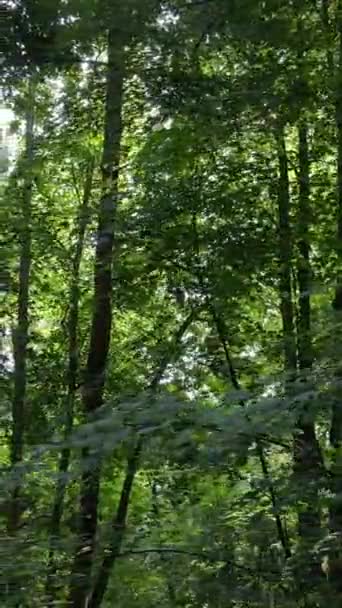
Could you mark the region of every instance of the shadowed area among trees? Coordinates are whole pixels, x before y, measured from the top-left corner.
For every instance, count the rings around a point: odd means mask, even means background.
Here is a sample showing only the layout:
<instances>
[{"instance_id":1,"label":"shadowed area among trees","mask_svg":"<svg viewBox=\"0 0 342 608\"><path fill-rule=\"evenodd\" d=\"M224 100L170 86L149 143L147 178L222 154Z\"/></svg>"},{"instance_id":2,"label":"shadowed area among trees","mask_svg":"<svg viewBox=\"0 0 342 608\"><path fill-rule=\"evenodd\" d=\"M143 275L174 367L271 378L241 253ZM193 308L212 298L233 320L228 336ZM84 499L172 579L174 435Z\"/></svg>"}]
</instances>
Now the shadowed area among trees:
<instances>
[{"instance_id":1,"label":"shadowed area among trees","mask_svg":"<svg viewBox=\"0 0 342 608\"><path fill-rule=\"evenodd\" d=\"M341 608L342 602L342 0L2 0L0 4L0 211L3 230L0 276L1 307L0 494L0 605L9 608Z\"/></svg>"}]
</instances>

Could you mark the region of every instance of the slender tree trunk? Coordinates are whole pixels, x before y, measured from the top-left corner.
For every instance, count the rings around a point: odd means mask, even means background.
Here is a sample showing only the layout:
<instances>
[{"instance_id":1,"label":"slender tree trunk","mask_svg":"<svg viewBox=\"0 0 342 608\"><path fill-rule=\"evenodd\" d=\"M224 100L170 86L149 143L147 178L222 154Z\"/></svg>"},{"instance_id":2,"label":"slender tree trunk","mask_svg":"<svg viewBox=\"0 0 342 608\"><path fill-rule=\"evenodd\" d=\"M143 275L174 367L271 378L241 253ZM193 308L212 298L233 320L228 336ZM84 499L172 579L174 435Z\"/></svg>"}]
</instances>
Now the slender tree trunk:
<instances>
[{"instance_id":1,"label":"slender tree trunk","mask_svg":"<svg viewBox=\"0 0 342 608\"><path fill-rule=\"evenodd\" d=\"M121 116L124 73L123 41L113 26L108 35L108 63L104 138L102 162L101 164L103 192L100 204L95 266L95 288L90 343L83 394L83 405L85 413L88 417L100 407L102 403L106 364L109 350L112 318L112 262L114 242L114 224L118 190L118 181L122 125ZM81 480L80 499L80 527L78 545L73 565L67 605L72 608L86 608L89 593L97 523L97 515L100 480L100 459L94 455L97 459L97 464L92 465L86 464ZM83 450L84 463L89 462L89 450Z\"/></svg>"},{"instance_id":2,"label":"slender tree trunk","mask_svg":"<svg viewBox=\"0 0 342 608\"><path fill-rule=\"evenodd\" d=\"M337 148L337 244L339 263L342 264L342 99L341 95L342 91L342 2L339 0L338 3L336 21L337 19L338 41L338 55L339 57L336 78L336 89L335 100ZM337 284L334 303L335 309L342 310L342 279L339 275ZM341 275L341 268L339 268L340 273Z\"/></svg>"},{"instance_id":3,"label":"slender tree trunk","mask_svg":"<svg viewBox=\"0 0 342 608\"><path fill-rule=\"evenodd\" d=\"M108 582L121 548L125 532L128 510L135 477L138 467L143 444L141 439L139 439L127 463L126 473L121 493L117 510L111 525L112 529L112 536L109 548L101 564L87 608L99 608L101 605L108 586Z\"/></svg>"},{"instance_id":4,"label":"slender tree trunk","mask_svg":"<svg viewBox=\"0 0 342 608\"><path fill-rule=\"evenodd\" d=\"M330 432L330 443L334 450L334 457L331 469L331 487L333 495L333 499L330 509L330 528L334 538L334 546L330 554L329 571L329 578L338 605L342 605L342 480L342 463L340 454L342 442L342 402L341 397L342 375L342 366L338 365L336 371L336 379L338 386L332 405L332 416ZM339 57L336 78L335 108L336 114L337 160L337 249L339 265L339 270L341 274L342 256L342 4L339 0L337 9L338 43ZM342 281L340 275L337 282L333 304L337 318L337 336L340 336L340 330L342 307Z\"/></svg>"},{"instance_id":5,"label":"slender tree trunk","mask_svg":"<svg viewBox=\"0 0 342 608\"><path fill-rule=\"evenodd\" d=\"M306 121L302 119L298 129L299 193L298 216L298 266L297 275L299 298L298 308L299 312L297 331L297 348L299 369L303 379L308 379L313 362L311 331L311 295L310 236L309 232L310 220L310 186L308 137ZM314 416L307 404L299 416L297 426L297 432L294 439L294 474L299 488L305 487L305 504L298 514L299 534L303 548L309 551L313 550L315 543L319 540L321 532L321 515L319 503L319 481L323 473L323 460L319 443L316 437ZM312 555L308 560L305 556L306 568L302 567L303 582L312 588L313 582L317 582L322 575L319 558Z\"/></svg>"},{"instance_id":6,"label":"slender tree trunk","mask_svg":"<svg viewBox=\"0 0 342 608\"><path fill-rule=\"evenodd\" d=\"M262 472L271 501L273 514L278 538L283 550L285 559L291 558L291 548L284 524L283 523L277 497L272 478L270 473L267 459L264 448L262 439L259 437L255 437L256 451L261 467ZM224 323L218 316L215 310L213 310L213 316L217 329L218 335L224 351L227 364L230 371L230 380L235 390L241 391L241 386L231 358L226 337L227 333ZM243 408L246 404L242 399L240 403Z\"/></svg>"},{"instance_id":7,"label":"slender tree trunk","mask_svg":"<svg viewBox=\"0 0 342 608\"><path fill-rule=\"evenodd\" d=\"M292 276L292 237L290 223L290 197L288 167L288 163L284 131L282 126L276 134L279 169L278 198L279 249L279 277L280 307L283 329L284 359L285 371L287 375L288 387L296 375L297 361L296 341L294 317Z\"/></svg>"},{"instance_id":8,"label":"slender tree trunk","mask_svg":"<svg viewBox=\"0 0 342 608\"><path fill-rule=\"evenodd\" d=\"M120 553L125 532L128 511L135 477L138 470L140 458L143 446L143 439L139 437L127 463L126 473L121 492L118 507L111 524L112 532L111 540L98 572L87 608L100 608L107 589L109 580L117 559ZM179 348L182 338L193 320L195 312L191 312L177 331L175 337L170 343L166 352L152 381L149 388L149 392L152 400L154 399L164 373L169 363L174 360Z\"/></svg>"},{"instance_id":9,"label":"slender tree trunk","mask_svg":"<svg viewBox=\"0 0 342 608\"><path fill-rule=\"evenodd\" d=\"M69 441L72 430L74 418L74 406L79 364L78 326L79 308L79 284L80 266L82 258L86 228L89 220L89 208L92 186L94 167L94 158L90 159L86 172L83 195L78 214L77 240L71 268L71 280L69 300L68 339L67 391L65 417L64 442ZM68 445L62 449L58 467L58 477L56 486L50 526L50 543L46 587L47 606L53 606L55 599L57 568L55 557L56 548L55 544L60 536L60 527L67 484L66 476L69 468L71 449Z\"/></svg>"},{"instance_id":10,"label":"slender tree trunk","mask_svg":"<svg viewBox=\"0 0 342 608\"><path fill-rule=\"evenodd\" d=\"M228 333L224 321L217 311L215 304L212 300L211 296L201 269L200 258L200 247L196 215L193 215L193 229L194 247L195 251L199 284L205 296L208 310L211 315L216 328L218 337L221 343L224 352L228 370L229 370L229 378L234 389L240 392L241 388L240 382L231 358L227 338ZM255 438L257 455L259 459L262 471L270 496L278 537L284 552L285 560L291 556L291 549L288 537L283 524L276 494L269 470L262 439L259 436ZM245 401L241 399L240 406L245 407Z\"/></svg>"},{"instance_id":11,"label":"slender tree trunk","mask_svg":"<svg viewBox=\"0 0 342 608\"><path fill-rule=\"evenodd\" d=\"M160 560L163 572L165 576L166 580L167 593L169 598L169 603L172 608L183 608L184 603L179 601L177 596L177 592L172 580L172 575L168 570L170 567L170 562L167 555L160 553ZM158 490L157 485L157 481L153 480L151 487L152 510L154 522L153 522L156 528L161 529L162 528L162 524L159 506Z\"/></svg>"},{"instance_id":12,"label":"slender tree trunk","mask_svg":"<svg viewBox=\"0 0 342 608\"><path fill-rule=\"evenodd\" d=\"M21 225L19 234L20 242L19 285L17 320L17 325L14 331L13 339L14 353L14 388L12 412L11 463L12 468L22 462L24 451L25 406L27 383L27 353L29 326L29 292L31 261L31 228L34 149L35 97L35 75L30 75L28 84L26 119L24 173L24 183L22 201ZM21 515L20 498L21 485L19 481L14 487L11 498L11 505L9 510L8 529L11 534L15 534L19 527Z\"/></svg>"},{"instance_id":13,"label":"slender tree trunk","mask_svg":"<svg viewBox=\"0 0 342 608\"><path fill-rule=\"evenodd\" d=\"M337 247L339 262L342 266L342 9L341 2L339 2L337 18L338 26L339 54L339 61L336 88L336 112L337 158ZM342 409L340 399L334 403L331 430L331 442L334 447L338 447L342 439ZM340 278L337 283L333 305L337 312L342 312L342 282Z\"/></svg>"},{"instance_id":14,"label":"slender tree trunk","mask_svg":"<svg viewBox=\"0 0 342 608\"><path fill-rule=\"evenodd\" d=\"M307 127L306 123L302 120L298 129L299 147L299 152L298 156L299 164L299 195L298 218L298 266L297 275L299 294L299 312L298 335L297 339L298 345L298 357L299 369L304 371L311 369L313 362L312 344L311 335L311 296L310 298L311 284L310 247L310 237L309 233L310 217L311 212L310 207L310 187L309 164L309 156Z\"/></svg>"}]
</instances>

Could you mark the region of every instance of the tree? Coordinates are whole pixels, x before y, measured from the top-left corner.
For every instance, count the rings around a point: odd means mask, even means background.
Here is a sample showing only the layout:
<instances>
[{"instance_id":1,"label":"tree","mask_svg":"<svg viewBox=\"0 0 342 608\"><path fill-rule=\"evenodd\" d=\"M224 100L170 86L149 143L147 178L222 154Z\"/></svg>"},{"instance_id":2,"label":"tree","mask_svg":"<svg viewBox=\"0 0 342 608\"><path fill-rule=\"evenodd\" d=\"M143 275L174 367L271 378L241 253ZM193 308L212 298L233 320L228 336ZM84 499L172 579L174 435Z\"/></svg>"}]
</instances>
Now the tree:
<instances>
[{"instance_id":1,"label":"tree","mask_svg":"<svg viewBox=\"0 0 342 608\"><path fill-rule=\"evenodd\" d=\"M18 307L17 324L13 335L14 353L14 387L12 417L13 421L11 447L11 463L13 468L23 461L25 407L27 378L26 374L29 321L29 296L31 253L31 205L33 182L34 143L35 84L35 78L33 74L28 81L28 97L26 102L28 110L25 119L26 127L25 138L25 157L22 169L23 173L22 206L22 227L20 236L21 244L19 275ZM12 497L12 505L9 512L8 530L14 534L20 525L20 484L15 482Z\"/></svg>"}]
</instances>

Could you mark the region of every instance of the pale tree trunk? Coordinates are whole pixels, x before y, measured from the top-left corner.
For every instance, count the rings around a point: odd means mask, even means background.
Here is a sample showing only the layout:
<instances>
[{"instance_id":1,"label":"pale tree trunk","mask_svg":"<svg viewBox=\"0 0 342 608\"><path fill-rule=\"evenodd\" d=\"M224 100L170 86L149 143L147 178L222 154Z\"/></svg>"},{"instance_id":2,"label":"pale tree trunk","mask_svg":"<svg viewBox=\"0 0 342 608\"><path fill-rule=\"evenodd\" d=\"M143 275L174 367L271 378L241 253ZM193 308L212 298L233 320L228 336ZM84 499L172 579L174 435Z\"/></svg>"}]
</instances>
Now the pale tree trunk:
<instances>
[{"instance_id":1,"label":"pale tree trunk","mask_svg":"<svg viewBox=\"0 0 342 608\"><path fill-rule=\"evenodd\" d=\"M65 411L64 442L70 441L74 418L75 394L78 380L79 364L78 325L80 291L79 287L80 269L84 245L85 234L89 218L90 209L89 209L91 194L94 169L94 158L92 157L89 161L86 173L82 200L79 207L77 226L77 239L71 267L71 281L69 297L68 326L68 352L67 385L66 406ZM64 504L64 500L67 484L67 475L69 468L71 453L71 447L67 445L62 450L58 466L58 475L50 525L50 543L46 587L46 600L48 606L54 606L56 588L57 568L55 560L56 546L60 537L60 527Z\"/></svg>"},{"instance_id":2,"label":"pale tree trunk","mask_svg":"<svg viewBox=\"0 0 342 608\"><path fill-rule=\"evenodd\" d=\"M23 191L21 199L21 212L19 234L20 249L18 305L17 314L17 324L13 334L14 360L14 388L12 408L12 423L11 452L10 456L12 470L23 461L24 451L25 409L27 386L27 351L29 332L29 294L31 259L32 255L31 248L31 234L33 175L34 151L35 96L35 75L30 75L28 82L28 92L26 102L25 156L22 168L24 173L23 180ZM21 512L21 484L18 480L14 485L11 497L8 520L8 531L14 535L20 526Z\"/></svg>"},{"instance_id":3,"label":"pale tree trunk","mask_svg":"<svg viewBox=\"0 0 342 608\"><path fill-rule=\"evenodd\" d=\"M101 168L102 174L102 197L100 203L95 265L95 285L90 343L82 399L84 412L88 418L102 405L106 366L110 343L112 316L112 263L114 243L114 224L118 195L118 184L122 122L121 118L124 75L124 53L122 36L113 26L108 35L108 59L104 138ZM99 454L91 454L98 464L89 465L89 450L84 448L83 453L84 470L82 474L80 493L80 526L76 552L73 564L67 606L71 608L86 608L89 596L95 541L101 468ZM125 23L120 24L125 29Z\"/></svg>"}]
</instances>

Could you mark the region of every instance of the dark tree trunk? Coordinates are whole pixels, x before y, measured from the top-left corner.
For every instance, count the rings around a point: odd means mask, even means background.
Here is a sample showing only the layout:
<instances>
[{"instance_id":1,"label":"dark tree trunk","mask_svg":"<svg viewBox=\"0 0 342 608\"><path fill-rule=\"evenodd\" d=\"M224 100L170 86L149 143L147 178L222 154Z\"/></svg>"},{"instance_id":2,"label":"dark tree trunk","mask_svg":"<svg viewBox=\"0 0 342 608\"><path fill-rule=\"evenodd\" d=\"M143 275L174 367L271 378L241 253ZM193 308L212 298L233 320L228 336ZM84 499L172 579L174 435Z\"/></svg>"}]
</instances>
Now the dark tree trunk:
<instances>
[{"instance_id":1,"label":"dark tree trunk","mask_svg":"<svg viewBox=\"0 0 342 608\"><path fill-rule=\"evenodd\" d=\"M110 576L121 548L125 532L128 510L133 486L136 473L138 469L139 461L142 448L142 440L139 439L133 452L128 460L125 478L122 489L116 514L111 525L112 529L112 536L109 548L101 564L99 572L95 582L93 591L87 608L100 608L107 588Z\"/></svg>"},{"instance_id":2,"label":"dark tree trunk","mask_svg":"<svg viewBox=\"0 0 342 608\"><path fill-rule=\"evenodd\" d=\"M311 284L310 245L309 224L310 226L310 187L309 164L309 152L308 145L307 126L305 122L301 121L298 131L299 145L299 152L298 156L299 166L299 194L298 217L298 258L297 275L299 295L299 302L298 335L297 339L298 345L298 360L299 368L304 371L311 369L313 361L311 333L311 300L310 296Z\"/></svg>"},{"instance_id":3,"label":"dark tree trunk","mask_svg":"<svg viewBox=\"0 0 342 608\"><path fill-rule=\"evenodd\" d=\"M337 19L338 24L339 56L339 62L337 78L336 97L336 119L337 141L337 245L339 264L342 265L342 8L340 1ZM338 447L342 439L342 409L340 400L336 400L334 404L331 429L331 442L334 447ZM334 308L338 313L342 312L342 286L340 278L336 287L334 300L333 304Z\"/></svg>"},{"instance_id":4,"label":"dark tree trunk","mask_svg":"<svg viewBox=\"0 0 342 608\"><path fill-rule=\"evenodd\" d=\"M84 412L88 417L100 407L102 403L106 364L109 350L112 318L112 262L114 242L114 224L118 190L118 181L122 124L121 117L124 74L123 40L114 28L108 33L108 63L104 142L101 168L103 193L100 203L95 265L95 287L90 344L83 393L83 402ZM72 608L86 608L89 593L97 522L98 499L100 482L100 463L98 455L91 455L98 461L92 467L89 463L89 451L85 448L83 455L85 466L81 481L80 500L80 529L77 549L72 570L71 580L67 605Z\"/></svg>"},{"instance_id":5,"label":"dark tree trunk","mask_svg":"<svg viewBox=\"0 0 342 608\"><path fill-rule=\"evenodd\" d=\"M297 224L298 238L298 251L297 274L299 301L298 306L297 346L299 370L303 381L309 380L313 361L311 330L311 295L310 236L309 230L310 224L310 185L308 135L306 122L301 120L298 130L299 197L298 202L298 220ZM323 460L319 443L316 436L314 415L310 410L310 404L305 404L299 415L294 443L294 474L298 489L305 487L304 505L298 514L299 534L304 551L312 551L321 534L321 515L319 503L319 482L323 472ZM305 568L303 564L301 575L304 584L310 587L322 576L319 558L315 558L312 553L312 558L305 557Z\"/></svg>"},{"instance_id":6,"label":"dark tree trunk","mask_svg":"<svg viewBox=\"0 0 342 608\"><path fill-rule=\"evenodd\" d=\"M291 206L287 155L284 130L280 128L277 134L277 147L279 170L278 197L279 247L279 274L280 306L283 329L284 351L284 361L286 377L285 386L286 394L290 397L294 395L294 384L297 374L297 365L303 370L311 367L312 357L310 330L310 277L309 254L309 164L306 125L302 125L299 132L299 226L300 238L299 247L299 268L297 280L299 291L299 305L297 329L298 334L296 335L292 260L293 254L293 239L290 216L290 206ZM311 482L315 484L317 473L317 461L321 471L321 453L315 434L314 423L301 415L298 420L294 440L294 476L299 489L303 483L306 490ZM317 490L316 485L312 494L304 497L306 502L305 508L298 514L298 529L300 538L306 549L311 549L320 529L320 514L317 504ZM320 568L313 565L305 553L305 567L301 565L296 574L300 592L305 596L308 590L306 584L308 576L314 571L320 575ZM306 567L310 561L310 566Z\"/></svg>"},{"instance_id":7,"label":"dark tree trunk","mask_svg":"<svg viewBox=\"0 0 342 608\"><path fill-rule=\"evenodd\" d=\"M125 533L126 523L134 480L138 469L140 457L143 446L143 439L139 438L128 460L125 477L122 488L118 506L111 525L112 535L109 546L101 564L87 608L100 608L108 586L109 579L120 553ZM182 338L192 322L195 314L192 312L185 320L170 343L162 360L149 387L149 392L152 400L154 399L163 375L169 363L174 360L178 352Z\"/></svg>"},{"instance_id":8,"label":"dark tree trunk","mask_svg":"<svg viewBox=\"0 0 342 608\"><path fill-rule=\"evenodd\" d=\"M338 365L336 371L336 380L338 387L332 403L332 416L330 432L330 442L334 450L334 457L331 469L331 487L333 495L333 499L330 509L330 528L334 538L334 547L331 552L329 567L329 578L338 603L342 604L342 466L340 453L342 442L342 401L341 397L342 375L342 367ZM342 283L341 276L342 254L342 4L339 0L337 10L338 50L339 57L336 78L336 90L335 97L337 152L337 248L339 267L339 273L333 304L336 313L338 325L336 335L340 337L340 327L342 314Z\"/></svg>"},{"instance_id":9,"label":"dark tree trunk","mask_svg":"<svg viewBox=\"0 0 342 608\"><path fill-rule=\"evenodd\" d=\"M282 321L285 377L285 387L286 393L289 397L293 392L293 383L296 379L297 367L297 353L294 314L292 272L293 241L290 217L290 190L288 168L288 161L284 129L281 125L276 134L279 171L278 190L278 215L279 249L279 275L280 309Z\"/></svg>"},{"instance_id":10,"label":"dark tree trunk","mask_svg":"<svg viewBox=\"0 0 342 608\"><path fill-rule=\"evenodd\" d=\"M337 15L338 43L339 47L338 50L339 60L336 77L336 91L335 100L337 139L337 244L338 254L340 265L342 260L342 98L341 94L342 90L342 2L339 0L338 4ZM342 310L342 283L341 276L339 276L335 295L334 305L337 310Z\"/></svg>"},{"instance_id":11,"label":"dark tree trunk","mask_svg":"<svg viewBox=\"0 0 342 608\"><path fill-rule=\"evenodd\" d=\"M82 258L86 228L89 220L89 206L91 194L94 169L94 158L89 161L85 178L83 199L80 203L77 226L77 240L71 267L71 280L69 300L68 335L68 353L67 386L64 435L64 442L69 441L72 430L74 418L74 406L79 367L78 323L79 311L79 282L80 266ZM67 485L66 476L69 468L71 449L68 445L62 449L58 467L58 475L50 526L50 543L46 587L46 599L48 607L54 605L56 588L57 568L55 561L55 544L60 536L60 527L63 510L65 493Z\"/></svg>"},{"instance_id":12,"label":"dark tree trunk","mask_svg":"<svg viewBox=\"0 0 342 608\"><path fill-rule=\"evenodd\" d=\"M24 451L25 404L26 400L27 376L27 354L29 323L29 293L31 258L31 230L33 175L34 147L35 97L35 75L30 75L28 83L28 95L26 100L27 108L26 115L25 154L23 167L24 175L24 182L22 199L21 224L19 233L20 245L19 281L17 324L13 335L14 357L14 389L12 411L11 462L12 468L22 462ZM11 534L15 534L20 525L21 512L20 499L20 482L16 482L14 486L11 498L11 505L9 510L8 529Z\"/></svg>"},{"instance_id":13,"label":"dark tree trunk","mask_svg":"<svg viewBox=\"0 0 342 608\"><path fill-rule=\"evenodd\" d=\"M287 154L285 140L284 131L282 126L276 134L279 169L278 198L279 247L279 275L280 307L283 329L284 360L288 383L292 382L296 374L297 362L296 341L294 315L292 277L292 238L290 220L290 197Z\"/></svg>"}]
</instances>

